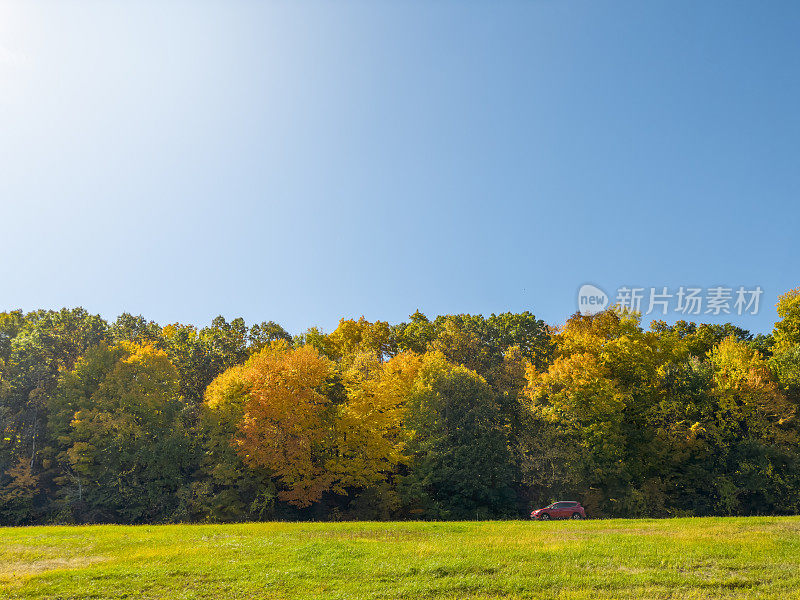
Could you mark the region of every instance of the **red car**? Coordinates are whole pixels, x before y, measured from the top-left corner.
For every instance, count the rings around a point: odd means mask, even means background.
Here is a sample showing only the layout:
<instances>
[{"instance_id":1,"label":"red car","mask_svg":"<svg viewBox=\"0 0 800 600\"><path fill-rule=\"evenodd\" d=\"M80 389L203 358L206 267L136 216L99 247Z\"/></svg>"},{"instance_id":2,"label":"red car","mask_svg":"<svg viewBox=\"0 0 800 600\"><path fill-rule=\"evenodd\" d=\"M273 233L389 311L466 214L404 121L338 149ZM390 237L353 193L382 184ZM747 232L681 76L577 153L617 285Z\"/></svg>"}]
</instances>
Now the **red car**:
<instances>
[{"instance_id":1,"label":"red car","mask_svg":"<svg viewBox=\"0 0 800 600\"><path fill-rule=\"evenodd\" d=\"M585 511L579 502L573 501L558 501L546 507L532 511L530 518L538 520L563 519L574 519L578 520L586 518Z\"/></svg>"}]
</instances>

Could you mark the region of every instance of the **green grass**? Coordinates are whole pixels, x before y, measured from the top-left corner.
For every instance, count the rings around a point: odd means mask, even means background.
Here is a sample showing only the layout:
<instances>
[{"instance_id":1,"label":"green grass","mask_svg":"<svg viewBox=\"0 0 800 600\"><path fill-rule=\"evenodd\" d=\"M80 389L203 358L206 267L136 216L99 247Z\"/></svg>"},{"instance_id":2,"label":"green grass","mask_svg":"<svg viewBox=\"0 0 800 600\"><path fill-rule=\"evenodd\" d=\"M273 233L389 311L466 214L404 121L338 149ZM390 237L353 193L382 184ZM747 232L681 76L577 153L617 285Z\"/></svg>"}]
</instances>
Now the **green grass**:
<instances>
[{"instance_id":1,"label":"green grass","mask_svg":"<svg viewBox=\"0 0 800 600\"><path fill-rule=\"evenodd\" d=\"M800 589L800 517L619 520L570 522L348 523L138 526L0 528L0 598L213 598L217 599L282 598L356 599L361 598L562 598L566 599L647 598L794 598Z\"/></svg>"}]
</instances>

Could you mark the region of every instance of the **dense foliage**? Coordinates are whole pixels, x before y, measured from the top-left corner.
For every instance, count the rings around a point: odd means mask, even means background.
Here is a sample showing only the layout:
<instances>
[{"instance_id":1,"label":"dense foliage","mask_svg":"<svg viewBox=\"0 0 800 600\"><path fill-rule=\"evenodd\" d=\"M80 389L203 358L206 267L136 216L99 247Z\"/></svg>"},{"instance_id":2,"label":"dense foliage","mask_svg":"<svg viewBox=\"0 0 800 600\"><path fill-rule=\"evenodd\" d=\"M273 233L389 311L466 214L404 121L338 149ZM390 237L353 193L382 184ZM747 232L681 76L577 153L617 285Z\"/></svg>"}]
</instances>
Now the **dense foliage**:
<instances>
[{"instance_id":1,"label":"dense foliage","mask_svg":"<svg viewBox=\"0 0 800 600\"><path fill-rule=\"evenodd\" d=\"M248 327L242 319L216 318L209 327L158 324L125 313L111 324L82 309L0 313L0 523L234 521L261 519L437 518L515 517L559 497L581 500L593 516L744 515L800 512L800 429L796 415L800 396L800 289L783 294L777 306L779 319L772 334L755 336L733 325L655 322L645 331L638 316L610 310L590 317L575 315L561 328L549 327L529 313L492 315L447 315L431 320L418 312L403 324L344 319L329 335L313 328L294 338L273 321Z\"/></svg>"}]
</instances>

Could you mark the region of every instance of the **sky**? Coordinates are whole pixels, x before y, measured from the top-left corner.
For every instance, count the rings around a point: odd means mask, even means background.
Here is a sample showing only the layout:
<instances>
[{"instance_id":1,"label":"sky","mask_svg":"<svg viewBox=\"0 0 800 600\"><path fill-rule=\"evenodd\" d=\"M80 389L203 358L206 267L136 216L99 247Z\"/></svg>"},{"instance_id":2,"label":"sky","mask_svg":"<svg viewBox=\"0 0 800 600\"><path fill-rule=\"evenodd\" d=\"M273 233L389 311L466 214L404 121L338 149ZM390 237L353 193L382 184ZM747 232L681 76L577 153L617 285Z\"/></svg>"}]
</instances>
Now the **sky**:
<instances>
[{"instance_id":1,"label":"sky","mask_svg":"<svg viewBox=\"0 0 800 600\"><path fill-rule=\"evenodd\" d=\"M368 1L22 1L0 1L0 310L82 306L109 319L125 311L158 321L206 324L217 314L259 322L274 319L294 334L316 325L330 332L342 316L399 322L418 309L427 314L530 312L552 324L562 323L578 309L577 289L590 282L614 298L621 286L677 290L681 287L762 289L759 314L682 315L670 304L665 320L729 321L758 333L772 330L777 295L800 285L800 4L793 2Z\"/></svg>"}]
</instances>

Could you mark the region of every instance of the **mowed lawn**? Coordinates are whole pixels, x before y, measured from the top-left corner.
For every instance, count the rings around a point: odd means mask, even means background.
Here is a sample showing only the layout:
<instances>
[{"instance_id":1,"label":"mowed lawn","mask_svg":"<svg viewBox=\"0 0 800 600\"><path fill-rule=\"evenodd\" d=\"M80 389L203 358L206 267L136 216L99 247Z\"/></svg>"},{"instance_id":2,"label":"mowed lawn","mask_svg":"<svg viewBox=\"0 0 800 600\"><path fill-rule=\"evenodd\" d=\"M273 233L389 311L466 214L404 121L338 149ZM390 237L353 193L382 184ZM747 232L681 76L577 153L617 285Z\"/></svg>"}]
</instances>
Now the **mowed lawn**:
<instances>
[{"instance_id":1,"label":"mowed lawn","mask_svg":"<svg viewBox=\"0 0 800 600\"><path fill-rule=\"evenodd\" d=\"M142 526L0 528L0 598L213 598L218 599L269 598L459 598L800 598L800 517L758 518L578 521L574 522L338 523Z\"/></svg>"}]
</instances>

